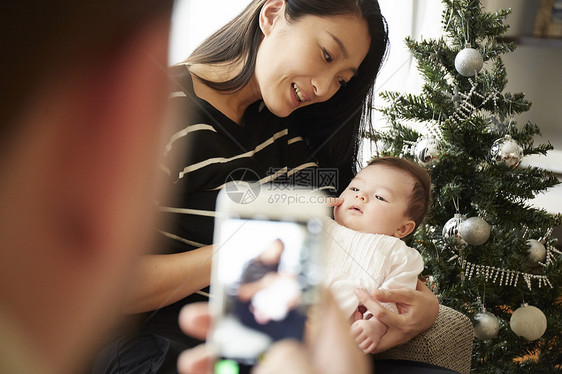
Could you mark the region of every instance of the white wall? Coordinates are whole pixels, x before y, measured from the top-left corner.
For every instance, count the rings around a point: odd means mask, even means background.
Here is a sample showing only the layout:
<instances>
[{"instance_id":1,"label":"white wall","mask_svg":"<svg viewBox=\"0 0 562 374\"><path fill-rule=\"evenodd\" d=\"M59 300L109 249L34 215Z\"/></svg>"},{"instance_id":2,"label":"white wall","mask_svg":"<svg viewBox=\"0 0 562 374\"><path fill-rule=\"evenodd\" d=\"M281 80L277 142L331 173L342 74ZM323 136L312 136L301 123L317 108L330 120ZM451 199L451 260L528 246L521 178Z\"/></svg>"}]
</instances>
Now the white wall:
<instances>
[{"instance_id":1,"label":"white wall","mask_svg":"<svg viewBox=\"0 0 562 374\"><path fill-rule=\"evenodd\" d=\"M170 64L175 64L186 59L193 49L200 44L203 40L229 21L249 4L249 0L176 0L172 20L172 26L170 40L170 49L169 58Z\"/></svg>"},{"instance_id":2,"label":"white wall","mask_svg":"<svg viewBox=\"0 0 562 374\"><path fill-rule=\"evenodd\" d=\"M508 82L507 91L512 92L523 92L532 103L532 107L529 111L522 114L517 118L518 123L522 124L530 121L537 124L543 132L543 141L549 140L556 149L562 150L562 48L556 49L544 47L536 47L520 45L515 52L505 56L504 60L508 74Z\"/></svg>"}]
</instances>

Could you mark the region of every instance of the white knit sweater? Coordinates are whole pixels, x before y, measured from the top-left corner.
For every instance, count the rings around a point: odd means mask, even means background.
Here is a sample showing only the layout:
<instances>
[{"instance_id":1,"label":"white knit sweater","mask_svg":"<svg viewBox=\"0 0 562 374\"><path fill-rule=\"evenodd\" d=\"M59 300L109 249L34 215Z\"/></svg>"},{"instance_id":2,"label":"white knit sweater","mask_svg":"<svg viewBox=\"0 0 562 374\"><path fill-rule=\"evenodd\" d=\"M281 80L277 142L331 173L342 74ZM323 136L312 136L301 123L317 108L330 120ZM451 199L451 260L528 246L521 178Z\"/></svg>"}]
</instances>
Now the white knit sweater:
<instances>
[{"instance_id":1,"label":"white knit sweater","mask_svg":"<svg viewBox=\"0 0 562 374\"><path fill-rule=\"evenodd\" d=\"M327 244L325 254L325 283L331 290L340 307L344 312L346 316L351 316L358 306L358 302L353 289L360 288L370 291L377 289L415 288L418 276L423 269L423 261L421 255L414 249L407 246L403 241L398 238L386 235L362 233L352 230L340 225L332 219L327 219L325 225L327 236ZM392 303L384 303L385 307L396 311L396 305Z\"/></svg>"}]
</instances>

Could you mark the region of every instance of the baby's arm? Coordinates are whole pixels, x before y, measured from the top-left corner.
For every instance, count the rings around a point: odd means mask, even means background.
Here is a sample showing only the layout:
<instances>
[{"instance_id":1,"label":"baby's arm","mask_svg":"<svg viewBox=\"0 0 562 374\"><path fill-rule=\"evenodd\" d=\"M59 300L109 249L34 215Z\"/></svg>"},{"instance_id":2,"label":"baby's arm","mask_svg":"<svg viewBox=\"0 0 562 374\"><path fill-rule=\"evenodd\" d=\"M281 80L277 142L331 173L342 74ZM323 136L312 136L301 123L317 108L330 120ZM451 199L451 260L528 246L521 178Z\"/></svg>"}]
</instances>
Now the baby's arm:
<instances>
[{"instance_id":1,"label":"baby's arm","mask_svg":"<svg viewBox=\"0 0 562 374\"><path fill-rule=\"evenodd\" d=\"M408 247L401 241L394 241L388 260L390 270L380 288L385 289L416 288L418 274L423 270L423 261L420 254L413 249ZM359 319L353 322L351 329L352 335L362 350L366 353L375 353L381 341L381 339L387 332L388 326L375 317L370 311L363 312L363 319ZM397 312L399 312L395 303L383 303L382 305L387 309Z\"/></svg>"},{"instance_id":2,"label":"baby's arm","mask_svg":"<svg viewBox=\"0 0 562 374\"><path fill-rule=\"evenodd\" d=\"M352 335L359 347L365 353L373 353L378 345L382 337L386 332L388 328L385 324L381 322L376 318L372 316L368 319L359 319L354 322L351 327L351 331Z\"/></svg>"}]
</instances>

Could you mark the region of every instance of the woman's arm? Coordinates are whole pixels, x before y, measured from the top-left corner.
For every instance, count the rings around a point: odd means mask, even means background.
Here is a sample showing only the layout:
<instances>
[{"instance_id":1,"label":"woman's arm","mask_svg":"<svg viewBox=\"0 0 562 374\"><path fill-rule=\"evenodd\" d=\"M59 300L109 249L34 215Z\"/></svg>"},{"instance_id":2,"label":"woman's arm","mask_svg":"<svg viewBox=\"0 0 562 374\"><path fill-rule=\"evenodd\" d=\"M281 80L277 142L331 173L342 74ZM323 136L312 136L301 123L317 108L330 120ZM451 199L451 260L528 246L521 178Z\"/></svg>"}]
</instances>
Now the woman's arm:
<instances>
[{"instance_id":1,"label":"woman's arm","mask_svg":"<svg viewBox=\"0 0 562 374\"><path fill-rule=\"evenodd\" d=\"M418 280L417 290L407 289L383 290L376 290L373 297L363 290L357 290L356 294L359 299L377 319L388 326L388 330L373 353L381 352L404 343L426 330L433 324L436 319L439 312L439 304L435 295L426 287L424 283ZM383 307L374 300L381 302L392 302L397 304L399 312L398 314Z\"/></svg>"},{"instance_id":2,"label":"woman's arm","mask_svg":"<svg viewBox=\"0 0 562 374\"><path fill-rule=\"evenodd\" d=\"M212 250L213 246L206 246L188 252L162 255L143 255L137 265L127 292L124 308L124 313L139 313L154 310L171 304L209 285L210 281Z\"/></svg>"}]
</instances>

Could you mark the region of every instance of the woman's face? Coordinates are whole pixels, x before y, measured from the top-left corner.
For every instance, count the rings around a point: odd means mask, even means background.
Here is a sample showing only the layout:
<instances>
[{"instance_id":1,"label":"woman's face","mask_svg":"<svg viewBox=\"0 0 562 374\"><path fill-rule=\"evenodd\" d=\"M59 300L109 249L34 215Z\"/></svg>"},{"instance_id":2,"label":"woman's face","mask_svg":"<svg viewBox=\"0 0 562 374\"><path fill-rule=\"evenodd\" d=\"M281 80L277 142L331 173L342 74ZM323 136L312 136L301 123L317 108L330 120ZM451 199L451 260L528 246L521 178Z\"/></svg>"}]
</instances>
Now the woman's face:
<instances>
[{"instance_id":1,"label":"woman's face","mask_svg":"<svg viewBox=\"0 0 562 374\"><path fill-rule=\"evenodd\" d=\"M315 103L327 101L355 75L369 48L370 38L366 21L362 18L354 15L343 15L326 17L306 16L290 24L286 21L282 10L271 22L270 27L262 28L264 37L258 51L255 71L257 85L263 100L272 113L280 117L286 117L296 109Z\"/></svg>"}]
</instances>

